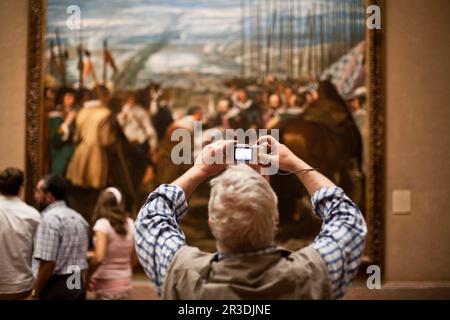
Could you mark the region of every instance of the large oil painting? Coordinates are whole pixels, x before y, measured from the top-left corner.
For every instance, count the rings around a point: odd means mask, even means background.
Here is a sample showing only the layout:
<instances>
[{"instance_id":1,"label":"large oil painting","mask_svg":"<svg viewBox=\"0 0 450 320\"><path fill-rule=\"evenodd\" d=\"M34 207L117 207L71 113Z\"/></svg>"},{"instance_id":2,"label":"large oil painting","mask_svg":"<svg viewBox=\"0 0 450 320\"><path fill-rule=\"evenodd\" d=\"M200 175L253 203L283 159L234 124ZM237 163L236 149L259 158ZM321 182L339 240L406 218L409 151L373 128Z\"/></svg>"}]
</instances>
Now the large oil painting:
<instances>
[{"instance_id":1,"label":"large oil painting","mask_svg":"<svg viewBox=\"0 0 450 320\"><path fill-rule=\"evenodd\" d=\"M124 193L129 213L134 217L150 192L163 183L169 183L189 168L189 164L173 164L171 153L176 143L172 134L178 127L194 132L194 123L201 123L202 135L193 144L206 145L212 134L230 129L257 129L278 130L280 140L298 155L342 187L368 218L374 244L382 229L376 221L381 214L375 206L380 170L379 149L373 149L380 136L374 136L380 110L373 110L380 105L376 72L377 34L366 29L368 1L360 0L134 0L128 1L106 0L79 1L71 0L33 1L30 25L32 33L40 23L44 33L30 40L41 41L39 68L39 104L39 168L32 168L41 174L52 173L66 177L71 189L69 203L89 220L99 191L109 186L116 186ZM296 249L312 242L322 223L313 214L308 195L296 179L288 175L271 176L271 184L278 197L281 222L278 241L289 248ZM209 251L216 250L207 225L209 187L206 182L190 199L191 210L182 225L189 243ZM379 244L369 246L368 256L379 257ZM29 106L29 112L37 112Z\"/></svg>"}]
</instances>

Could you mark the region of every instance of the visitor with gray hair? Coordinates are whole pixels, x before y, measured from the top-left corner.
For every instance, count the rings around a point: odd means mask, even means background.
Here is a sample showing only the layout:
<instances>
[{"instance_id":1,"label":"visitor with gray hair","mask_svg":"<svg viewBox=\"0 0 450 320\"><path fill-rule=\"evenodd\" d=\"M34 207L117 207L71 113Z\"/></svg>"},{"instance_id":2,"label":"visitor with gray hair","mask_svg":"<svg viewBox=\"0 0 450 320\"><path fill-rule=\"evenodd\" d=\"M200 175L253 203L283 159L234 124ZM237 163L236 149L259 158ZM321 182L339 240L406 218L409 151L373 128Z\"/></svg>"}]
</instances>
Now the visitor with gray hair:
<instances>
[{"instance_id":1,"label":"visitor with gray hair","mask_svg":"<svg viewBox=\"0 0 450 320\"><path fill-rule=\"evenodd\" d=\"M285 146L269 135L258 139L258 144L271 149L275 154L260 154L261 163L278 163L281 170L295 174L312 197L311 201L315 212L323 221L320 233L312 244L298 251L292 252L276 245L275 240L279 218L276 196L267 180L257 171L245 164L234 165L212 164L204 160L228 148L235 141L220 141L205 147L198 157L195 165L171 184L161 186L152 192L138 215L135 225L136 232L135 243L140 262L156 287L161 298L166 299L335 299L343 297L357 271L363 257L367 228L361 212L339 187L296 156ZM201 183L210 177L222 173L210 181L212 186L208 212L208 224L216 241L217 252L213 254L204 252L187 244L179 223L188 210L187 199Z\"/></svg>"}]
</instances>

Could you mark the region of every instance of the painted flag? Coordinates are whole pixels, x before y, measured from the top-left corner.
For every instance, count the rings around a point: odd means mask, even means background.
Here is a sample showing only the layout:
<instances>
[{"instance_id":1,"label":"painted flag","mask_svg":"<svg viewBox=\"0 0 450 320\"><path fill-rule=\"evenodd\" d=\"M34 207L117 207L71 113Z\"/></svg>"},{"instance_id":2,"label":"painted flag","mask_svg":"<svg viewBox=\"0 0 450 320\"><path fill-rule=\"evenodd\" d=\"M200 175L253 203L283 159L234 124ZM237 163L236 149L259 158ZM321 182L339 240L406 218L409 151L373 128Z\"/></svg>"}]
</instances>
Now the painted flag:
<instances>
[{"instance_id":1,"label":"painted flag","mask_svg":"<svg viewBox=\"0 0 450 320\"><path fill-rule=\"evenodd\" d=\"M111 66L115 74L118 70L118 69L112 56L111 52L107 49L105 49L104 52L104 58L105 62Z\"/></svg>"},{"instance_id":2,"label":"painted flag","mask_svg":"<svg viewBox=\"0 0 450 320\"><path fill-rule=\"evenodd\" d=\"M336 87L342 97L347 97L357 88L365 85L365 68L364 63L365 45L365 41L361 42L322 73L321 80L329 79Z\"/></svg>"}]
</instances>

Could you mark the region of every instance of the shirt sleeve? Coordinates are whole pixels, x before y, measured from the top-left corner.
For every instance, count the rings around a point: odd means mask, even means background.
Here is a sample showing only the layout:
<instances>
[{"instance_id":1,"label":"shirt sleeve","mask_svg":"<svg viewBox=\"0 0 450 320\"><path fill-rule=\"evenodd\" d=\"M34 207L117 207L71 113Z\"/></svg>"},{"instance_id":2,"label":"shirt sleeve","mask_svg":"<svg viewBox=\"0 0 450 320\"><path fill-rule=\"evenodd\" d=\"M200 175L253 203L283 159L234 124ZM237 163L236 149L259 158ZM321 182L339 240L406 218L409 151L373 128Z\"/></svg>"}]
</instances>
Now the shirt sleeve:
<instances>
[{"instance_id":1,"label":"shirt sleeve","mask_svg":"<svg viewBox=\"0 0 450 320\"><path fill-rule=\"evenodd\" d=\"M335 298L339 298L343 297L347 289L357 272L364 253L365 243L365 239L367 232L367 227L363 217L360 211L356 206L345 194L343 190L337 187L327 187L321 189L314 194L312 198L312 202L315 213L324 221L320 232L312 246L321 256L325 261Z\"/></svg>"},{"instance_id":2,"label":"shirt sleeve","mask_svg":"<svg viewBox=\"0 0 450 320\"><path fill-rule=\"evenodd\" d=\"M94 231L97 231L102 232L106 234L108 234L111 228L111 226L108 220L104 218L102 218L97 220L93 228Z\"/></svg>"},{"instance_id":3,"label":"shirt sleeve","mask_svg":"<svg viewBox=\"0 0 450 320\"><path fill-rule=\"evenodd\" d=\"M186 244L185 236L179 226L178 223L187 212L188 209L184 191L177 186L171 185L162 185L151 193L146 203L141 209L135 222L135 245L139 260L145 271L155 285L159 295L161 295L161 291L167 270L174 256L179 249Z\"/></svg>"},{"instance_id":4,"label":"shirt sleeve","mask_svg":"<svg viewBox=\"0 0 450 320\"><path fill-rule=\"evenodd\" d=\"M37 229L35 238L33 258L41 260L46 261L56 261L60 242L59 228L50 221L43 218Z\"/></svg>"}]
</instances>

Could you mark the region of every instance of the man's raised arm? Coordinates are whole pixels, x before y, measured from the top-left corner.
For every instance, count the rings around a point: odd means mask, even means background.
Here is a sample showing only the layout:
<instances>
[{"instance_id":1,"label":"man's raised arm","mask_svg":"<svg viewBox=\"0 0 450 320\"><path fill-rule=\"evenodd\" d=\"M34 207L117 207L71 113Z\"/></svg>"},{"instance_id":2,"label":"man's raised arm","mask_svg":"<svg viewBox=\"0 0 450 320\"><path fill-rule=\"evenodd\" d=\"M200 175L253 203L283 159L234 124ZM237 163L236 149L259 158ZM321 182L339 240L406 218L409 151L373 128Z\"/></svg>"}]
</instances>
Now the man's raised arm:
<instances>
[{"instance_id":1,"label":"man's raised arm","mask_svg":"<svg viewBox=\"0 0 450 320\"><path fill-rule=\"evenodd\" d=\"M147 201L141 209L135 223L135 242L136 250L139 260L145 271L155 284L158 294L161 295L161 291L167 271L173 258L179 249L186 244L185 237L179 225L179 223L188 210L187 199L195 190L199 185L209 177L219 173L226 168L226 164L209 163L205 158L213 158L217 152L224 152L226 147L233 142L219 141L204 148L197 159L195 164L184 174L171 184L164 184L158 187L155 191L151 193Z\"/></svg>"},{"instance_id":2,"label":"man's raised arm","mask_svg":"<svg viewBox=\"0 0 450 320\"><path fill-rule=\"evenodd\" d=\"M315 213L323 220L322 227L312 246L321 256L325 262L335 297L341 298L355 276L363 256L367 231L366 223L360 211L356 206L346 195L342 189L337 187L327 178L312 168L296 156L284 145L279 143L272 136L266 136L259 139L258 143L262 145L267 144L274 154L262 155L265 161L278 161L280 169L284 171L295 173L312 197L312 202Z\"/></svg>"}]
</instances>

